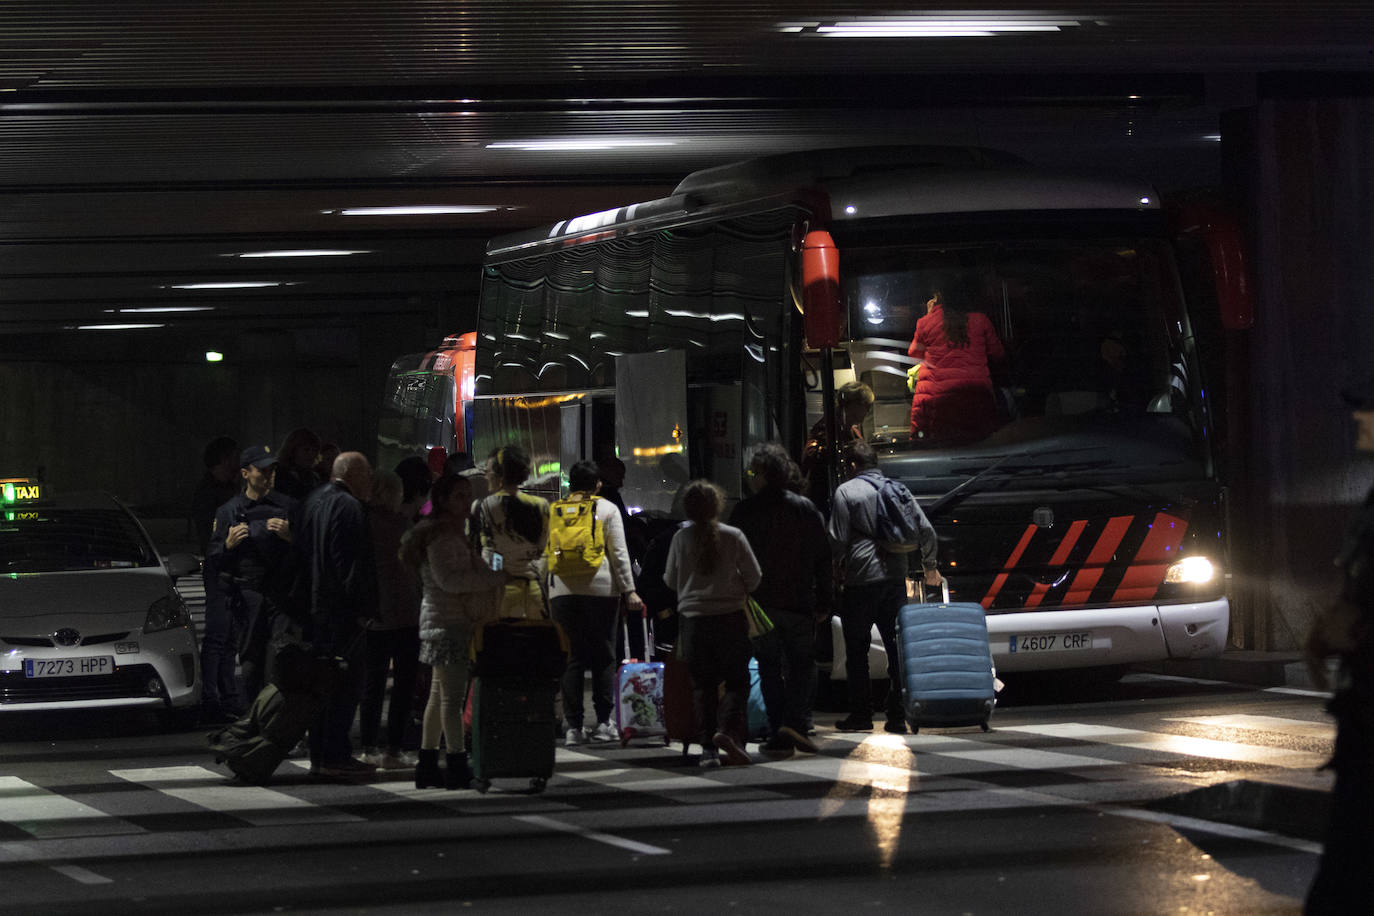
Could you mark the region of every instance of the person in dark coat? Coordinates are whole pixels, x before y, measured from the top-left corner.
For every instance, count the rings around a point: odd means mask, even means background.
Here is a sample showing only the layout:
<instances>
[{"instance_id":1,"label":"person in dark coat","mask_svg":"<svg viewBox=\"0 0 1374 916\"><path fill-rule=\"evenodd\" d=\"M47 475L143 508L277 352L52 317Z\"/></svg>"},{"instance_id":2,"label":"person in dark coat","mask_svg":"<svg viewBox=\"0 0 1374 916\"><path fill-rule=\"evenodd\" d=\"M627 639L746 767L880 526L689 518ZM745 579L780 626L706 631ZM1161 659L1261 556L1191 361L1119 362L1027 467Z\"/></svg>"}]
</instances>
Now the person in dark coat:
<instances>
[{"instance_id":1,"label":"person in dark coat","mask_svg":"<svg viewBox=\"0 0 1374 916\"><path fill-rule=\"evenodd\" d=\"M361 632L377 614L378 586L373 541L362 499L371 493L372 469L366 457L358 452L343 452L335 461L332 480L311 493L305 502L297 542L304 571L308 576L309 637L317 656L341 659L344 665L339 682L310 734L311 775L330 777L347 777L375 771L375 767L354 758L348 736L359 705L364 659Z\"/></svg>"},{"instance_id":2,"label":"person in dark coat","mask_svg":"<svg viewBox=\"0 0 1374 916\"><path fill-rule=\"evenodd\" d=\"M308 428L298 428L290 432L277 453L280 459L274 489L301 502L323 481L314 469L321 449L321 441L318 435Z\"/></svg>"},{"instance_id":3,"label":"person in dark coat","mask_svg":"<svg viewBox=\"0 0 1374 916\"><path fill-rule=\"evenodd\" d=\"M828 619L833 609L832 563L828 535L823 518L810 500L788 489L793 464L782 445L766 442L755 449L747 472L753 493L736 505L729 522L744 532L764 574L753 596L774 623L774 629L753 641L771 736L762 748L770 757L789 757L797 748L815 754L816 747L807 736L809 714L816 687L815 635L817 622Z\"/></svg>"},{"instance_id":4,"label":"person in dark coat","mask_svg":"<svg viewBox=\"0 0 1374 916\"><path fill-rule=\"evenodd\" d=\"M1370 868L1368 851L1374 843L1374 491L1372 487L1335 561L1342 575L1340 597L1316 618L1305 648L1317 685L1326 687L1326 659L1339 658L1339 679L1327 708L1338 722L1335 750L1327 766L1335 770L1330 819L1319 866L1305 903L1306 914L1342 914L1363 911L1374 898L1374 869ZM1343 393L1352 408L1357 431L1356 449L1364 454L1374 454L1374 382Z\"/></svg>"},{"instance_id":5,"label":"person in dark coat","mask_svg":"<svg viewBox=\"0 0 1374 916\"><path fill-rule=\"evenodd\" d=\"M839 482L837 467L837 480L831 481L829 471L832 458L825 426L825 420L823 416L810 430L799 464L801 475L804 481L804 494L824 513L828 514L834 486ZM853 380L835 390L837 437L837 452L841 452L850 442L863 441L862 425L873 407L876 395L869 386Z\"/></svg>"},{"instance_id":6,"label":"person in dark coat","mask_svg":"<svg viewBox=\"0 0 1374 916\"><path fill-rule=\"evenodd\" d=\"M198 483L192 495L189 515L199 555L204 557L210 541L216 510L227 501L239 492L241 481L238 462L240 450L235 440L226 436L220 436L211 441L206 447L203 453L204 474Z\"/></svg>"}]
</instances>

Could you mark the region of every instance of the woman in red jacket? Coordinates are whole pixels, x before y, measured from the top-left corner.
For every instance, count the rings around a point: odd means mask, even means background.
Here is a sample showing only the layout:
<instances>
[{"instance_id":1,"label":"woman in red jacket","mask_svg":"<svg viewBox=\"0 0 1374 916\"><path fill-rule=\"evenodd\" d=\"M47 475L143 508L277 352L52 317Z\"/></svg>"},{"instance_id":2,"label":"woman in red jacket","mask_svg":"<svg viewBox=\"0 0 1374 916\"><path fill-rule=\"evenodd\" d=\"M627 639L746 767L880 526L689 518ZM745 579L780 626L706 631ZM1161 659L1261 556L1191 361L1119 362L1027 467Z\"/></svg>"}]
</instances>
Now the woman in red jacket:
<instances>
[{"instance_id":1,"label":"woman in red jacket","mask_svg":"<svg viewBox=\"0 0 1374 916\"><path fill-rule=\"evenodd\" d=\"M918 320L908 354L922 360L917 376L911 412L911 434L913 442L934 440L943 443L972 442L988 436L996 424L996 407L988 362L1004 359L1004 348L990 320L982 313L968 311L966 301L946 302L938 289L927 303L927 313Z\"/></svg>"}]
</instances>

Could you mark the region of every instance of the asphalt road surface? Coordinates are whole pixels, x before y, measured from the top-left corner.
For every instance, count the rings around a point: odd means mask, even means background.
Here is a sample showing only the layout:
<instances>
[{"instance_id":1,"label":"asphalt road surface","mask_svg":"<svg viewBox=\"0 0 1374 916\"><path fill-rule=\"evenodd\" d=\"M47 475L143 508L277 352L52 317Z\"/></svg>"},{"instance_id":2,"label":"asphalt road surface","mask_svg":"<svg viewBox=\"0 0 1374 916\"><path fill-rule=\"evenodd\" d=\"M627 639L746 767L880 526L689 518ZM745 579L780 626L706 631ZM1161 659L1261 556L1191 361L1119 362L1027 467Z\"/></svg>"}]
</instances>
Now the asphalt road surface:
<instances>
[{"instance_id":1,"label":"asphalt road surface","mask_svg":"<svg viewBox=\"0 0 1374 916\"><path fill-rule=\"evenodd\" d=\"M203 731L163 734L152 719L128 715L0 715L0 886L5 912L30 914L307 912L694 913L704 912L1099 913L1295 913L1315 870L1330 776L1316 771L1331 749L1333 730L1317 694L1134 674L1110 686L1008 684L988 734L975 728L925 731L913 736L839 734L829 727L839 715L817 713L819 754L708 771L661 743L559 749L555 775L542 794L528 794L525 780L497 781L490 792L416 790L406 770L355 783L313 781L303 761L288 761L266 789L234 784L206 751Z\"/></svg>"}]
</instances>

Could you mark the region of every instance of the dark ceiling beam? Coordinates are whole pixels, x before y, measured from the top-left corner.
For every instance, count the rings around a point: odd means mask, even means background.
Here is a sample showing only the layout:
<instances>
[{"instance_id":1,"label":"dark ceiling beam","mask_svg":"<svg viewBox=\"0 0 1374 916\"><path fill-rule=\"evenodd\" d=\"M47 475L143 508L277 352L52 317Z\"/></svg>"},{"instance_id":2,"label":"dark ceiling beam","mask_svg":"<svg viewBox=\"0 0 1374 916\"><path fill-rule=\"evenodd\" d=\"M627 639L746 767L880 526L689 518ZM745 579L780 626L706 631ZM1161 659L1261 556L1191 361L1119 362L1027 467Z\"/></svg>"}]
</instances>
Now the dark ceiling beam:
<instances>
[{"instance_id":1,"label":"dark ceiling beam","mask_svg":"<svg viewBox=\"0 0 1374 916\"><path fill-rule=\"evenodd\" d=\"M968 73L936 74L885 73L881 74L823 74L799 76L689 76L655 80L566 82L557 84L292 86L54 90L20 89L0 100L0 118L7 114L67 116L76 113L94 115L296 113L312 111L444 113L457 110L504 112L613 111L727 109L739 110L837 107L875 109L916 106L935 107L979 105L1100 105L1106 102L1141 105L1195 104L1205 96L1204 78L1201 74L1033 73L1007 74Z\"/></svg>"}]
</instances>

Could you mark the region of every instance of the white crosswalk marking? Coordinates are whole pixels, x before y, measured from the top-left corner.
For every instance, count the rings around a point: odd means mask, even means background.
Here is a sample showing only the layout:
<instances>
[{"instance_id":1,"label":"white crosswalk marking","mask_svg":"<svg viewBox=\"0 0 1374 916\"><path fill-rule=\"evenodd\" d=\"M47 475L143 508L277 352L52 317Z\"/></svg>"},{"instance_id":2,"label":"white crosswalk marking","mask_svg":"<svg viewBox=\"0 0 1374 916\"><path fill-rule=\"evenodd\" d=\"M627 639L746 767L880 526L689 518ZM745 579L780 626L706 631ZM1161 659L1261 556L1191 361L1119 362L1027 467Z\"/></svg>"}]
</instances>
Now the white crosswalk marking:
<instances>
[{"instance_id":1,"label":"white crosswalk marking","mask_svg":"<svg viewBox=\"0 0 1374 916\"><path fill-rule=\"evenodd\" d=\"M784 797L778 793L758 790L756 786L739 786L696 775L663 775L661 771L639 767L605 767L595 770L576 770L556 772L560 776L607 786L623 791L653 794L684 803L701 804L719 801L740 801ZM605 764L604 757L559 748L556 752L556 762Z\"/></svg>"},{"instance_id":2,"label":"white crosswalk marking","mask_svg":"<svg viewBox=\"0 0 1374 916\"><path fill-rule=\"evenodd\" d=\"M268 788L228 784L222 774L201 766L174 766L110 771L113 776L148 787L207 810L228 814L258 826L345 822L355 822L363 819L348 813L318 806L311 802Z\"/></svg>"},{"instance_id":3,"label":"white crosswalk marking","mask_svg":"<svg viewBox=\"0 0 1374 916\"><path fill-rule=\"evenodd\" d=\"M1334 740L1335 728L1334 722L1316 722L1261 715L1217 715L1168 718L1164 721L1175 721L1214 727L1253 730L1278 733L1295 737Z\"/></svg>"},{"instance_id":4,"label":"white crosswalk marking","mask_svg":"<svg viewBox=\"0 0 1374 916\"><path fill-rule=\"evenodd\" d=\"M938 765L940 775L958 775L986 770L988 764L1015 769L1049 770L1101 766L1121 766L1123 761L1070 753L1018 747L990 746L986 741L947 735L918 735L903 738L898 736L884 736L885 740L902 741L913 750L940 758ZM836 734L837 739L860 744L872 741L875 736L860 734ZM919 760L913 760L913 766L920 767ZM964 765L953 762L963 761Z\"/></svg>"},{"instance_id":5,"label":"white crosswalk marking","mask_svg":"<svg viewBox=\"0 0 1374 916\"><path fill-rule=\"evenodd\" d=\"M0 777L0 821L18 827L36 837L42 839L130 834L144 832L141 827L105 813L83 803L35 785L17 777Z\"/></svg>"},{"instance_id":6,"label":"white crosswalk marking","mask_svg":"<svg viewBox=\"0 0 1374 916\"><path fill-rule=\"evenodd\" d=\"M1325 763L1326 755L1300 751L1116 727L1081 723L1055 723L1042 725L1003 727L1000 731L1080 740L1176 755L1270 765L1292 769L1313 769Z\"/></svg>"},{"instance_id":7,"label":"white crosswalk marking","mask_svg":"<svg viewBox=\"0 0 1374 916\"><path fill-rule=\"evenodd\" d=\"M1332 728L1324 722L1257 715L1203 716L1162 719L1161 726L1214 729L1224 740L1081 722L1000 726L988 736L974 731L926 732L915 735L824 733L817 739L822 751L749 767L704 771L684 767L675 753L643 748L590 750L557 748L555 776L544 794L527 794L523 779L487 793L414 788L412 781L381 773L375 780L342 784L290 782L264 788L231 783L222 769L195 765L109 770L113 778L158 793L156 800L104 791L73 799L12 776L0 777L0 822L34 839L0 843L0 861L38 854L49 867L68 866L61 848L43 841L89 844L137 842L156 849L174 841L172 830L165 839L131 812L167 817L196 808L232 818L245 828L303 824L302 830L328 831L336 824L355 824L365 832L394 830L394 819L353 815L390 800L437 805L490 831L534 828L571 834L638 854L661 854L660 849L621 834L655 824L733 824L743 819L764 821L865 817L882 836L896 836L902 819L912 814L989 810L1039 804L1139 808L1143 800L1179 792L1169 767L1188 757L1310 771L1326 759L1319 744L1330 740ZM74 881L102 881L98 872L61 871ZM283 773L298 774L310 766L306 760L288 760ZM1122 768L1149 766L1151 771L1122 779ZM1249 742L1298 743L1301 750Z\"/></svg>"}]
</instances>

